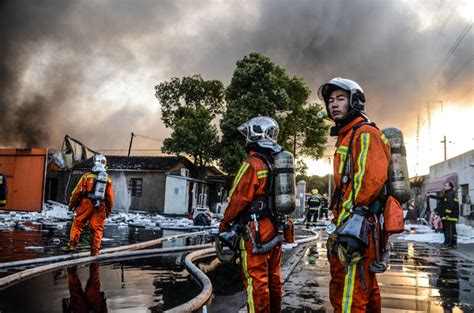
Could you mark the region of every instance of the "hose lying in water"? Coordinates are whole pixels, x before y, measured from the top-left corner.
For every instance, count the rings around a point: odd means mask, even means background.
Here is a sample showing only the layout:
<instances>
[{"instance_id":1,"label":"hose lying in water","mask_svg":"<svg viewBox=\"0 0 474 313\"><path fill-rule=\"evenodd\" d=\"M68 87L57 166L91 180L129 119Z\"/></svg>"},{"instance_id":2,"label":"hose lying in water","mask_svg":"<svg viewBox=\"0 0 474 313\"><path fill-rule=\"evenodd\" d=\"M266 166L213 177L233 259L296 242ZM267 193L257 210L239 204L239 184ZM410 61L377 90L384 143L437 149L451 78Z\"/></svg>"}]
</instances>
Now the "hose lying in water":
<instances>
[{"instance_id":1,"label":"hose lying in water","mask_svg":"<svg viewBox=\"0 0 474 313\"><path fill-rule=\"evenodd\" d=\"M177 239L197 236L209 233L205 231L200 231L196 232L183 234L164 237L144 242L137 243L129 245L122 246L111 248L104 249L100 251L100 255L117 252L129 250L136 250L141 249L160 244L165 241L173 241ZM90 252L81 252L83 253L78 253L55 256L49 257L32 259L10 262L0 263L0 269L11 268L25 266L30 266L35 264L48 263L76 259L85 257L90 256Z\"/></svg>"},{"instance_id":2,"label":"hose lying in water","mask_svg":"<svg viewBox=\"0 0 474 313\"><path fill-rule=\"evenodd\" d=\"M199 245L150 249L131 251L127 251L104 254L97 256L91 256L58 262L37 267L26 270L1 278L0 279L0 290L4 289L12 285L40 274L46 272L61 268L73 266L86 263L122 258L128 258L142 256L150 256L160 254L181 252L185 251L200 250L207 248L212 247L212 244L201 244Z\"/></svg>"},{"instance_id":3,"label":"hose lying in water","mask_svg":"<svg viewBox=\"0 0 474 313\"><path fill-rule=\"evenodd\" d=\"M196 297L185 303L181 305L166 311L166 313L193 312L203 308L210 299L212 295L212 284L209 278L196 266L193 263L194 260L211 256L215 256L215 248L207 248L209 249L199 250L191 253L186 256L185 261L185 265L188 271L193 277L201 286L202 290ZM296 245L305 243L319 239L319 234L315 233L316 235L309 237L294 241ZM298 262L292 265L289 273L291 273Z\"/></svg>"},{"instance_id":4,"label":"hose lying in water","mask_svg":"<svg viewBox=\"0 0 474 313\"><path fill-rule=\"evenodd\" d=\"M194 298L187 302L164 312L168 313L191 312L203 307L209 300L212 295L212 284L210 280L193 262L195 260L215 255L215 248L213 247L211 248L195 251L187 255L185 259L185 265L188 271L193 277L200 285L202 287L202 291Z\"/></svg>"}]
</instances>

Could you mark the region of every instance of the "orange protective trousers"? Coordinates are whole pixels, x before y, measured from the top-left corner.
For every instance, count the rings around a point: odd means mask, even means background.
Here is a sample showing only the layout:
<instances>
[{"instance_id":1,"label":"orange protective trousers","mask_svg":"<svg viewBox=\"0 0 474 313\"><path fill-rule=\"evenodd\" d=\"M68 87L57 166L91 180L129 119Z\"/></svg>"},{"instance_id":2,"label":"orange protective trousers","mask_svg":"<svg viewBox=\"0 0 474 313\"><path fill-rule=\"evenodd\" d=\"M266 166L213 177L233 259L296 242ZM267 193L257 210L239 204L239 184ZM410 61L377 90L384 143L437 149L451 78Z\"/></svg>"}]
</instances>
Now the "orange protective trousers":
<instances>
[{"instance_id":1,"label":"orange protective trousers","mask_svg":"<svg viewBox=\"0 0 474 313\"><path fill-rule=\"evenodd\" d=\"M79 242L81 234L87 222L92 234L91 255L97 256L101 247L101 244L106 217L110 214L113 206L114 198L111 179L108 180L104 199L98 208L94 207L91 200L85 196L86 194L92 192L96 175L91 173L86 173L81 178L78 184L72 194L69 207L72 209L79 203L80 203L75 212L76 214L71 228L69 245L73 248L76 248Z\"/></svg>"},{"instance_id":2,"label":"orange protective trousers","mask_svg":"<svg viewBox=\"0 0 474 313\"><path fill-rule=\"evenodd\" d=\"M332 253L330 257L330 271L331 275L330 288L330 300L335 312L350 312L354 313L371 312L381 312L381 301L380 292L377 280L376 275L369 272L368 268L371 262L376 260L376 246L371 229L369 233L370 238L369 245L366 250L362 261L355 265L347 266L347 274L345 271L345 267L340 261L336 253ZM362 284L362 279L364 279L365 285L365 291ZM361 267L363 267L363 276L361 276Z\"/></svg>"},{"instance_id":3,"label":"orange protective trousers","mask_svg":"<svg viewBox=\"0 0 474 313\"><path fill-rule=\"evenodd\" d=\"M281 245L278 245L269 252L262 254L252 254L253 245L250 239L240 241L240 254L242 270L242 277L246 289L248 312L281 312L281 307L282 295L281 264L282 258ZM229 203L223 218L219 227L219 231L224 231L229 228L230 224L238 219L240 215L246 210L251 202L257 197L265 195L266 184L269 174L269 170L264 161L258 157L250 155L242 164L234 180L233 186L230 192L230 198ZM276 236L276 230L270 219L268 217L258 220L261 243L266 243ZM253 234L256 239L256 233L254 223L250 222L248 226Z\"/></svg>"},{"instance_id":4,"label":"orange protective trousers","mask_svg":"<svg viewBox=\"0 0 474 313\"><path fill-rule=\"evenodd\" d=\"M281 268L282 254L281 243L268 252L263 254L254 254L245 248L244 240L242 238L240 249L240 257L242 269L242 277L246 289L247 303L247 309L249 313L254 312L281 312L282 294L282 289L283 283L281 277Z\"/></svg>"}]
</instances>

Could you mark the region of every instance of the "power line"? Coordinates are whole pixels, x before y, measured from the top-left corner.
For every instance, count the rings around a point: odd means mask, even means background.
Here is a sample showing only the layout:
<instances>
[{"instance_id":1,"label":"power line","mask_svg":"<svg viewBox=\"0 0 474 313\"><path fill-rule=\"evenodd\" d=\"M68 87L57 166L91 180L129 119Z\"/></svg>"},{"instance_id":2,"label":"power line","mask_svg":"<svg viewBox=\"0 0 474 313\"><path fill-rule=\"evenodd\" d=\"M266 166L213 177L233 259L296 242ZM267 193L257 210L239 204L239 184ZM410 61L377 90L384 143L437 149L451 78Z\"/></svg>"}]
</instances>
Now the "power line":
<instances>
[{"instance_id":1,"label":"power line","mask_svg":"<svg viewBox=\"0 0 474 313\"><path fill-rule=\"evenodd\" d=\"M467 34L472 28L472 22L470 22L463 30L457 38L447 53L438 66L436 71L432 79L434 80L438 75L439 74L449 58L456 50Z\"/></svg>"},{"instance_id":2,"label":"power line","mask_svg":"<svg viewBox=\"0 0 474 313\"><path fill-rule=\"evenodd\" d=\"M461 2L461 0L458 0L457 4L454 5L443 22L439 32L435 43L441 38L443 34L445 29L451 20L454 14Z\"/></svg>"},{"instance_id":3,"label":"power line","mask_svg":"<svg viewBox=\"0 0 474 313\"><path fill-rule=\"evenodd\" d=\"M255 26L251 16L250 15L246 10L242 3L238 0L235 0L235 1L243 13L244 16L247 21L247 22L251 28L255 28Z\"/></svg>"},{"instance_id":4,"label":"power line","mask_svg":"<svg viewBox=\"0 0 474 313\"><path fill-rule=\"evenodd\" d=\"M134 133L134 136L143 138L151 140L159 141L162 142L163 140L164 139L154 137L146 136L147 135L142 135Z\"/></svg>"},{"instance_id":5,"label":"power line","mask_svg":"<svg viewBox=\"0 0 474 313\"><path fill-rule=\"evenodd\" d=\"M474 54L467 58L466 60L451 76L445 83L446 86L449 82L450 82L464 69L465 65L466 65L474 60Z\"/></svg>"}]
</instances>

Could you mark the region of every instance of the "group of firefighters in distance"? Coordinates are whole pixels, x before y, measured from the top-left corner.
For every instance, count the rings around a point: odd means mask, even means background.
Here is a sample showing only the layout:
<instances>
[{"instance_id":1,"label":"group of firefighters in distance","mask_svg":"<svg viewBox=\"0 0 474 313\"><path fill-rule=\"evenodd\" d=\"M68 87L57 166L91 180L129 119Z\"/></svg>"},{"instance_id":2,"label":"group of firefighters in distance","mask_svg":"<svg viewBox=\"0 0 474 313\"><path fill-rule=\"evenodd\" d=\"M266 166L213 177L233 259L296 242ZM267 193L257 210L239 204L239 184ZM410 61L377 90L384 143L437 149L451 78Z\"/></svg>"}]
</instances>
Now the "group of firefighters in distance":
<instances>
[{"instance_id":1,"label":"group of firefighters in distance","mask_svg":"<svg viewBox=\"0 0 474 313\"><path fill-rule=\"evenodd\" d=\"M325 192L322 196L317 189L311 190L311 194L308 198L306 204L306 227L308 228L312 226L316 226L317 220L323 218L323 215L327 220L329 217L329 203L328 198Z\"/></svg>"},{"instance_id":2,"label":"group of firefighters in distance","mask_svg":"<svg viewBox=\"0 0 474 313\"><path fill-rule=\"evenodd\" d=\"M336 150L334 157L334 188L331 199L314 189L307 203L307 227L314 226L319 215L328 218L328 211L332 213L331 222L326 230L328 237L326 245L331 277L329 288L330 300L335 312L381 312L381 299L376 274L384 272L387 268L389 251L387 247L390 234L403 232L403 214L400 218L401 207L395 196L401 190L396 190L400 179L391 175L391 141L365 114L365 95L363 89L354 81L342 78L334 78L321 86L318 92L326 107L328 116L334 123L329 135L337 137ZM219 226L219 234L216 238L216 246L222 242L233 250L240 266L246 294L248 312L280 312L282 303L282 285L281 270L283 242L291 243L295 241L293 222L289 216L294 208L295 187L294 161L292 155L278 144L279 124L271 117L256 117L241 125L238 129L245 137L248 156L241 164L232 184L227 208ZM105 220L113 208L113 194L111 181L105 170L106 158L98 154L94 159L94 167L92 171L83 175L72 195L69 207L76 212L71 231L69 244L66 250L75 251L84 225L88 222L93 234L91 254L98 256ZM456 243L454 234L449 244L454 247ZM402 148L396 153L404 153Z\"/></svg>"}]
</instances>

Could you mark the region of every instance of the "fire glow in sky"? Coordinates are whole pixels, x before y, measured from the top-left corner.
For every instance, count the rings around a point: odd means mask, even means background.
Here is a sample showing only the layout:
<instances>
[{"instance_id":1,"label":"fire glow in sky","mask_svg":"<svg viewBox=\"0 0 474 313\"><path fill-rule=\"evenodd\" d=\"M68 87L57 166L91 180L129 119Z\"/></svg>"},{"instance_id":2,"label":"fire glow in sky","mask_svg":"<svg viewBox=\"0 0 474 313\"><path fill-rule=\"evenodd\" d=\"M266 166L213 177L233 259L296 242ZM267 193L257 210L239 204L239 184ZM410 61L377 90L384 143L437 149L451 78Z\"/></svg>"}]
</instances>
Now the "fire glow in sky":
<instances>
[{"instance_id":1,"label":"fire glow in sky","mask_svg":"<svg viewBox=\"0 0 474 313\"><path fill-rule=\"evenodd\" d=\"M303 77L312 90L311 101L317 101L316 90L321 83L335 76L347 77L357 81L365 89L368 115L381 127L393 126L403 129L408 150L410 175L427 173L429 165L443 160L443 146L440 142L446 134L448 157L473 149L473 69L472 0L398 1L363 0L359 1L252 1L246 0L224 1L130 1L2 1L0 12L2 27L0 33L0 109L1 147L40 147L59 148L65 133L77 138L93 148L111 154L125 154L131 132L162 139L170 133L160 121L160 106L154 95L154 85L174 77L201 74L204 79L217 79L229 84L237 60L254 51L261 52L286 69L290 75ZM161 143L138 138L133 144L136 149L158 149L135 154L157 154ZM324 174L329 169L319 165L328 162L326 157L320 162L310 162L310 173Z\"/></svg>"}]
</instances>

